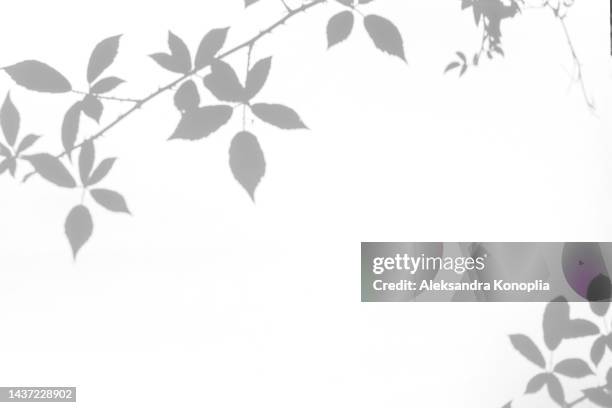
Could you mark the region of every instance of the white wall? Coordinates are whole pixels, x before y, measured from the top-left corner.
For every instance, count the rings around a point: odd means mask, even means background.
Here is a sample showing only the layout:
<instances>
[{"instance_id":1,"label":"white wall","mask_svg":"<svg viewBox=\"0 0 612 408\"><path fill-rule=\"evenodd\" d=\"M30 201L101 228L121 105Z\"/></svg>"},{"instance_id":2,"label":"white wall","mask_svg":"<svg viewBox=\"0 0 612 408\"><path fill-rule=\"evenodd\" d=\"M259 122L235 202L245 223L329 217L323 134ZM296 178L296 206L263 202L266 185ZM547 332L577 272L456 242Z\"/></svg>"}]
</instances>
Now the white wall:
<instances>
[{"instance_id":1,"label":"white wall","mask_svg":"<svg viewBox=\"0 0 612 408\"><path fill-rule=\"evenodd\" d=\"M326 52L325 25L338 6L329 5L299 17L256 46L255 58L274 55L272 76L260 99L295 107L312 131L285 132L257 123L252 127L266 154L268 170L254 206L233 178L227 164L227 149L240 120L206 140L193 144L166 141L178 119L168 94L125 122L98 144L99 156L120 156L105 186L124 192L135 217L118 216L94 207L95 235L74 264L63 234L64 218L79 194L59 190L35 178L25 186L1 177L0 234L3 275L0 287L0 385L77 385L79 406L351 407L492 407L520 395L535 370L512 349L506 335L522 331L540 339L541 304L359 304L360 241L604 241L612 239L612 177L610 125L609 7L605 1L578 1L567 21L584 64L587 85L599 105L595 116L586 108L578 86L569 87L572 62L560 25L545 11L530 11L503 26L506 58L488 62L460 80L441 72L457 50L476 50L480 41L470 13L461 13L458 1L378 1L369 8L392 19L403 32L409 66L376 51L360 26L348 42ZM145 56L166 49L167 28L187 39L193 50L209 28L232 25L228 44L242 41L280 16L284 10L271 0L244 11L241 0L149 2L109 0L102 2L23 0L6 4L0 18L1 66L32 57L50 63L83 88L90 49L101 39L124 32L120 55L112 72L128 80L119 95L139 97L172 79ZM9 89L22 114L24 132L43 133L48 149L58 152L61 118L75 96L47 96L23 91L2 75L0 89ZM522 406L554 406L546 396L521 400ZM125 108L118 103L103 119L108 122Z\"/></svg>"}]
</instances>

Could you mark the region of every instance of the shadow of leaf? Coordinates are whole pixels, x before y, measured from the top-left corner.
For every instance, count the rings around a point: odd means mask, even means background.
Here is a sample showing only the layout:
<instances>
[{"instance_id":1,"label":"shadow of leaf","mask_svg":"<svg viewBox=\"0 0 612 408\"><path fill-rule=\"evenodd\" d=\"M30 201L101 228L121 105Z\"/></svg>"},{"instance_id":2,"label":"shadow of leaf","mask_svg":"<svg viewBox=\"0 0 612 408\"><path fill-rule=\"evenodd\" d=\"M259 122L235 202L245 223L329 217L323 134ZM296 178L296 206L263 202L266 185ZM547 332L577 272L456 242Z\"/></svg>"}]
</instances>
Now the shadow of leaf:
<instances>
[{"instance_id":1,"label":"shadow of leaf","mask_svg":"<svg viewBox=\"0 0 612 408\"><path fill-rule=\"evenodd\" d=\"M548 303L546 307L543 318L543 330L545 343L549 350L555 350L560 344L564 337L569 320L570 309L569 305L564 297L559 297Z\"/></svg>"},{"instance_id":2,"label":"shadow of leaf","mask_svg":"<svg viewBox=\"0 0 612 408\"><path fill-rule=\"evenodd\" d=\"M346 10L339 13L330 18L327 27L327 33L328 49L340 43L349 37L354 27L354 14L350 11Z\"/></svg>"},{"instance_id":3,"label":"shadow of leaf","mask_svg":"<svg viewBox=\"0 0 612 408\"><path fill-rule=\"evenodd\" d=\"M93 221L88 208L83 205L76 205L70 212L67 217L65 224L65 232L73 252L73 256L75 260L79 252L92 235L93 231Z\"/></svg>"},{"instance_id":4,"label":"shadow of leaf","mask_svg":"<svg viewBox=\"0 0 612 408\"><path fill-rule=\"evenodd\" d=\"M118 53L120 39L121 35L111 37L104 40L97 44L92 53L88 64L87 75L87 81L91 84L113 63Z\"/></svg>"},{"instance_id":5,"label":"shadow of leaf","mask_svg":"<svg viewBox=\"0 0 612 408\"><path fill-rule=\"evenodd\" d=\"M207 137L211 134L219 129L229 121L233 113L232 107L225 105L219 105L217 106L208 106L199 108L185 113L182 117L175 131L169 139L198 140Z\"/></svg>"},{"instance_id":6,"label":"shadow of leaf","mask_svg":"<svg viewBox=\"0 0 612 408\"><path fill-rule=\"evenodd\" d=\"M396 26L389 20L380 16L371 14L365 17L364 22L365 28L376 47L382 51L406 61L403 40L400 32Z\"/></svg>"},{"instance_id":7,"label":"shadow of leaf","mask_svg":"<svg viewBox=\"0 0 612 408\"><path fill-rule=\"evenodd\" d=\"M239 183L247 192L253 201L255 201L255 191L266 172L266 164L264 154L256 137L252 134L245 131L237 134L232 141L229 153L230 159L230 167L235 178Z\"/></svg>"},{"instance_id":8,"label":"shadow of leaf","mask_svg":"<svg viewBox=\"0 0 612 408\"><path fill-rule=\"evenodd\" d=\"M64 93L72 91L72 87L66 78L55 69L44 63L34 60L27 60L5 68L5 70L14 81L19 85L33 91L51 93Z\"/></svg>"},{"instance_id":9,"label":"shadow of leaf","mask_svg":"<svg viewBox=\"0 0 612 408\"><path fill-rule=\"evenodd\" d=\"M515 334L509 336L513 347L527 359L541 368L545 368L546 365L545 360L541 352L534 342L528 336L521 334Z\"/></svg>"}]
</instances>

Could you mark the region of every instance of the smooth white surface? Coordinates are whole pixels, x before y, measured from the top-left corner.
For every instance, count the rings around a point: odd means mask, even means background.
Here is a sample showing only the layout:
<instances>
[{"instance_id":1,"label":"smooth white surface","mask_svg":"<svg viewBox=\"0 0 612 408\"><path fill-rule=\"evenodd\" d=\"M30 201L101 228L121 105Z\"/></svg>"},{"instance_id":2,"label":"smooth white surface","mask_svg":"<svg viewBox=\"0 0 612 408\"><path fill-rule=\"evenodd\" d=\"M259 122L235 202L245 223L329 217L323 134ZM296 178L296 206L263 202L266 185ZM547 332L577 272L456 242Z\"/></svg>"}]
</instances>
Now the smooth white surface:
<instances>
[{"instance_id":1,"label":"smooth white surface","mask_svg":"<svg viewBox=\"0 0 612 408\"><path fill-rule=\"evenodd\" d=\"M63 231L64 216L80 197L34 179L25 186L1 177L0 227L2 266L0 293L0 383L4 385L77 385L79 406L351 407L492 407L518 396L536 370L512 349L506 335L521 331L540 339L541 304L359 304L359 241L608 241L612 239L612 171L610 145L610 86L608 5L604 2L579 1L567 21L584 65L587 85L598 103L597 117L588 112L578 86L569 87L572 63L562 29L547 11L531 11L503 26L506 59L488 62L459 80L441 72L457 50L474 51L479 45L479 31L457 1L376 1L368 9L392 19L403 33L409 66L376 51L359 23L349 41L327 52L324 26L339 6L325 5L295 19L255 47L255 59L274 54L271 78L258 101L285 103L298 111L312 132L284 132L256 122L252 127L266 154L268 169L254 206L232 177L227 161L228 142L240 126L238 118L212 137L196 143L166 142L178 119L169 93L123 123L98 144L98 157L120 157L105 186L124 192L135 217L118 216L94 207L95 234L74 264ZM129 81L117 94L137 98L173 79L145 56L166 49L166 29L172 29L195 49L202 35L211 28L232 25L228 45L242 41L283 14L280 2L266 0L244 12L242 1L102 2L23 0L9 4L0 17L1 66L25 59L40 59L62 71L76 87L85 88L85 69L91 48L104 37L124 33L119 57L111 72ZM59 152L61 118L75 97L40 95L19 89L2 75L0 89L9 90L22 115L22 132L45 134L46 148ZM521 399L522 406L554 406L547 396ZM113 103L102 120L110 121L126 107ZM242 55L229 61L242 68ZM586 343L567 354L587 351Z\"/></svg>"}]
</instances>

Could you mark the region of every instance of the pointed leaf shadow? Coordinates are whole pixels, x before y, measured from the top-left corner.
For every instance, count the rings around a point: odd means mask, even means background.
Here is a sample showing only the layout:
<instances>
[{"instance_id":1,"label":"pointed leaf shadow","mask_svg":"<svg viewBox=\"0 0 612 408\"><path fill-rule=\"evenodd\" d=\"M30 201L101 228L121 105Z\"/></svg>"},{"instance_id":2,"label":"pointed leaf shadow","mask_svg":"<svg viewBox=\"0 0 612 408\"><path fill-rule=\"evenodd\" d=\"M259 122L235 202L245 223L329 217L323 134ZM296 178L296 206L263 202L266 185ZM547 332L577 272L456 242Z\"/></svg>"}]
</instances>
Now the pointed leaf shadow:
<instances>
[{"instance_id":1,"label":"pointed leaf shadow","mask_svg":"<svg viewBox=\"0 0 612 408\"><path fill-rule=\"evenodd\" d=\"M8 93L0 111L0 124L6 140L8 144L12 147L15 145L20 127L20 116L18 111L11 99L10 95Z\"/></svg>"},{"instance_id":2,"label":"pointed leaf shadow","mask_svg":"<svg viewBox=\"0 0 612 408\"><path fill-rule=\"evenodd\" d=\"M328 49L347 39L350 35L354 26L354 14L350 11L346 10L339 13L330 18L327 27L327 31Z\"/></svg>"},{"instance_id":3,"label":"pointed leaf shadow","mask_svg":"<svg viewBox=\"0 0 612 408\"><path fill-rule=\"evenodd\" d=\"M232 106L222 105L216 106L208 106L199 108L191 111L187 111L182 117L174 133L169 139L198 140L207 137L219 129L231 119L233 112Z\"/></svg>"},{"instance_id":4,"label":"pointed leaf shadow","mask_svg":"<svg viewBox=\"0 0 612 408\"><path fill-rule=\"evenodd\" d=\"M118 53L120 39L122 35L118 35L106 39L97 44L92 53L88 64L87 75L87 81L91 84L113 63Z\"/></svg>"},{"instance_id":5,"label":"pointed leaf shadow","mask_svg":"<svg viewBox=\"0 0 612 408\"><path fill-rule=\"evenodd\" d=\"M44 63L33 60L27 60L5 68L5 70L14 81L19 85L33 91L52 93L65 93L71 91L72 87L66 78L55 69Z\"/></svg>"},{"instance_id":6,"label":"pointed leaf shadow","mask_svg":"<svg viewBox=\"0 0 612 408\"><path fill-rule=\"evenodd\" d=\"M75 259L81 249L90 238L93 232L93 221L88 208L83 205L77 205L71 210L66 219L65 226L65 232L71 247L73 255Z\"/></svg>"},{"instance_id":7,"label":"pointed leaf shadow","mask_svg":"<svg viewBox=\"0 0 612 408\"><path fill-rule=\"evenodd\" d=\"M263 152L256 137L252 134L248 132L239 132L232 141L229 154L230 158L230 167L235 178L247 192L253 201L255 201L255 192L266 171L266 164Z\"/></svg>"},{"instance_id":8,"label":"pointed leaf shadow","mask_svg":"<svg viewBox=\"0 0 612 408\"><path fill-rule=\"evenodd\" d=\"M400 32L394 24L387 19L377 15L367 15L364 20L364 24L367 32L377 48L391 55L396 56L405 61L406 61L403 40Z\"/></svg>"}]
</instances>

